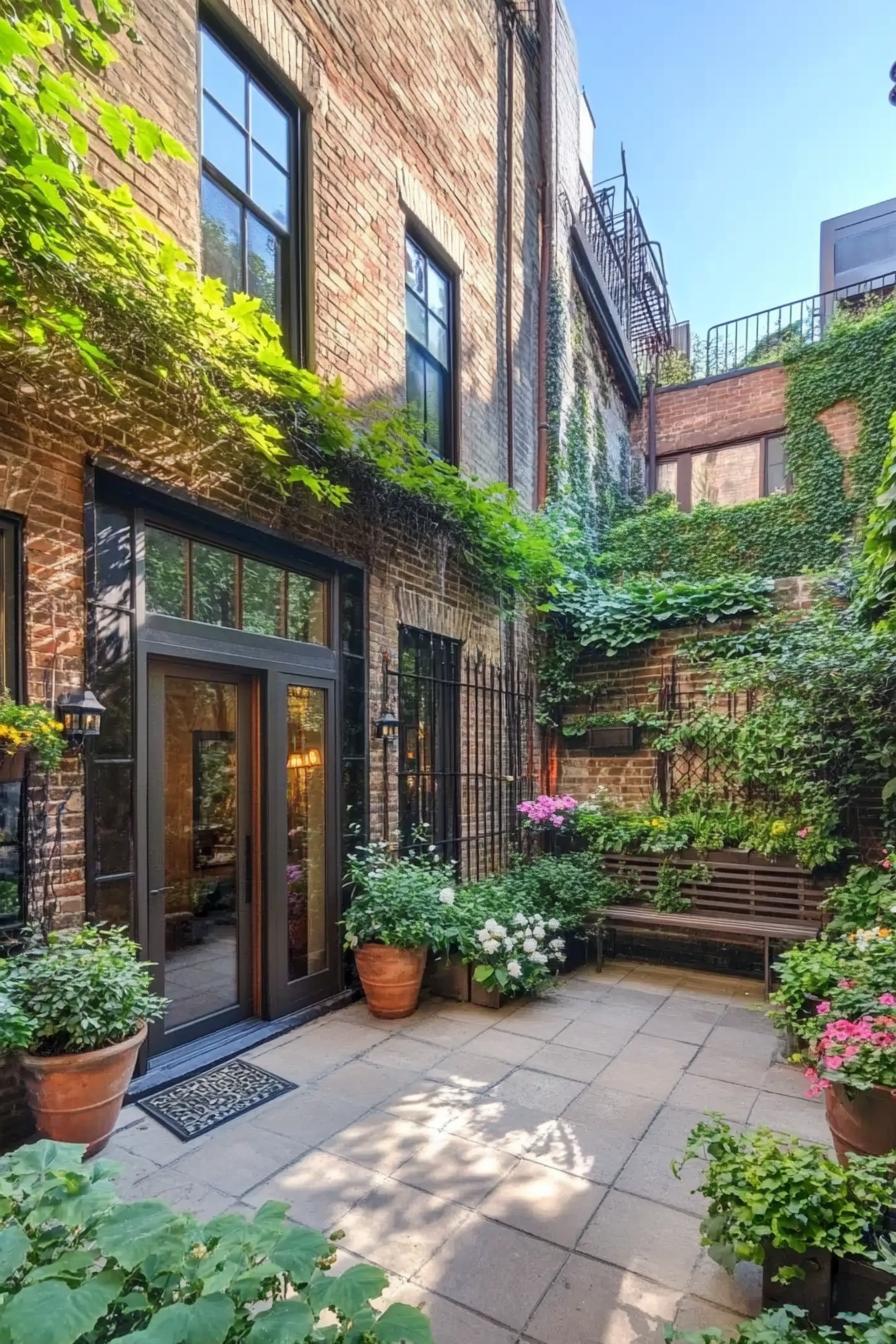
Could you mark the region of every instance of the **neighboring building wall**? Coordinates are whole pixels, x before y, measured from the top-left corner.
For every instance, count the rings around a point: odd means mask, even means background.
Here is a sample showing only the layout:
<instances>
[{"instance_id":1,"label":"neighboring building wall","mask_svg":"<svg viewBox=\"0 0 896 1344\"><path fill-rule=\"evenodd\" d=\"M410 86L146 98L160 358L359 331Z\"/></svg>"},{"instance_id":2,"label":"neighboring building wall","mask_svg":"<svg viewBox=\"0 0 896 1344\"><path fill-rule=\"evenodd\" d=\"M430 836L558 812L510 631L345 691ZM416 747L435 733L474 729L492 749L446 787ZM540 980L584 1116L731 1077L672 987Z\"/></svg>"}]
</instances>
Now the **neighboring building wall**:
<instances>
[{"instance_id":1,"label":"neighboring building wall","mask_svg":"<svg viewBox=\"0 0 896 1344\"><path fill-rule=\"evenodd\" d=\"M573 272L570 231L586 181L590 184L592 163L582 161L590 156L594 138L582 133L583 102L575 36L568 16L561 4L557 13L556 46L556 233L549 333L549 422L551 426L550 492L552 499L567 502L598 540L607 523L607 513L614 495L627 496L632 479L636 485L643 479L640 463L631 463L629 420L632 413L611 373L606 354Z\"/></svg>"}]
</instances>

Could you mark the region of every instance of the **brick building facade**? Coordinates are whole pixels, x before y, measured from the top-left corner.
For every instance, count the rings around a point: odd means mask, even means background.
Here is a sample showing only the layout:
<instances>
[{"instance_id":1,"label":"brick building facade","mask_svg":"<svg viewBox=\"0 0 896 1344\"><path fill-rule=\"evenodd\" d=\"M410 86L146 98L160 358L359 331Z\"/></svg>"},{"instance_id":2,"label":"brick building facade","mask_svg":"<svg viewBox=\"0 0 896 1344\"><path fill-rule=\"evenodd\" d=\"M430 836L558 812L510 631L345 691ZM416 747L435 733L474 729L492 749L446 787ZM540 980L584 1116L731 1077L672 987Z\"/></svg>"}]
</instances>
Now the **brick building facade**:
<instances>
[{"instance_id":1,"label":"brick building facade","mask_svg":"<svg viewBox=\"0 0 896 1344\"><path fill-rule=\"evenodd\" d=\"M6 594L21 670L11 691L53 705L62 691L90 684L107 706L102 733L85 760L71 754L45 794L35 778L18 861L31 879L31 907L49 893L59 924L91 916L131 925L174 1005L152 1053L167 1060L233 1025L293 1013L338 996L346 985L338 935L342 854L354 835L429 821L446 852L470 868L499 865L507 853L515 800L529 791L534 756L527 723L497 792L486 792L488 722L526 681L526 624L511 622L470 571L455 541L413 511L405 518L360 495L338 512L299 494L283 499L241 463L220 460L157 396L136 385L127 406L85 397L83 405L66 404L7 364L0 394L0 505L18 579L6 569ZM511 481L527 506L534 502L540 182L537 45L512 5L486 0L433 8L236 1L197 12L192 0L138 0L142 45L123 47L106 84L185 143L193 160L127 164L100 154L96 172L107 183L126 180L142 206L198 258L209 242L205 179L243 210L242 239L261 223L277 238L276 209L254 206L279 173L270 125L286 116L296 190L276 256L292 248L290 333L296 358L343 382L351 403L405 402L411 308L427 307L421 366L446 376L438 450L484 481ZM223 137L244 133L219 74L231 60L245 76L251 178L221 164ZM504 688L470 728L459 682L491 676ZM378 739L374 724L384 707L402 721L398 747ZM5 908L8 925L17 924L26 883ZM485 850L463 841L485 827Z\"/></svg>"}]
</instances>

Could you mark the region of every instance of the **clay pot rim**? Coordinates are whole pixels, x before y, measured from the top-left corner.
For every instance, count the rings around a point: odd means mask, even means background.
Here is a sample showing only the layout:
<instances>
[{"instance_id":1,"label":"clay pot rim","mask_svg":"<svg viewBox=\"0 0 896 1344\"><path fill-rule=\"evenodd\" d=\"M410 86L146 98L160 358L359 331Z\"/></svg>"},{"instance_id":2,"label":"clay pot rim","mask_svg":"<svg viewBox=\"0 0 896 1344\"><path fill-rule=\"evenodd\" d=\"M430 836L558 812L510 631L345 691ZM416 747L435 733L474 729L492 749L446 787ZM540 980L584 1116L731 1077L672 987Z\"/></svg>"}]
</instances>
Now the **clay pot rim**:
<instances>
[{"instance_id":1,"label":"clay pot rim","mask_svg":"<svg viewBox=\"0 0 896 1344\"><path fill-rule=\"evenodd\" d=\"M430 945L426 943L415 944L408 947L404 947L372 940L369 940L359 944L351 950L357 952L369 948L381 948L395 952L401 952L418 953L421 951L429 951Z\"/></svg>"},{"instance_id":2,"label":"clay pot rim","mask_svg":"<svg viewBox=\"0 0 896 1344\"><path fill-rule=\"evenodd\" d=\"M21 1052L20 1058L23 1066L35 1072L54 1070L76 1070L82 1062L102 1061L127 1052L135 1046L139 1049L147 1036L148 1028L146 1022L142 1022L135 1033L119 1042L90 1051L73 1052L49 1056L39 1055L26 1051Z\"/></svg>"},{"instance_id":3,"label":"clay pot rim","mask_svg":"<svg viewBox=\"0 0 896 1344\"><path fill-rule=\"evenodd\" d=\"M829 1091L837 1090L846 1095L847 1099L851 1101L864 1094L876 1092L884 1093L896 1098L896 1085L876 1084L871 1084L867 1087L850 1087L848 1083L833 1079Z\"/></svg>"}]
</instances>

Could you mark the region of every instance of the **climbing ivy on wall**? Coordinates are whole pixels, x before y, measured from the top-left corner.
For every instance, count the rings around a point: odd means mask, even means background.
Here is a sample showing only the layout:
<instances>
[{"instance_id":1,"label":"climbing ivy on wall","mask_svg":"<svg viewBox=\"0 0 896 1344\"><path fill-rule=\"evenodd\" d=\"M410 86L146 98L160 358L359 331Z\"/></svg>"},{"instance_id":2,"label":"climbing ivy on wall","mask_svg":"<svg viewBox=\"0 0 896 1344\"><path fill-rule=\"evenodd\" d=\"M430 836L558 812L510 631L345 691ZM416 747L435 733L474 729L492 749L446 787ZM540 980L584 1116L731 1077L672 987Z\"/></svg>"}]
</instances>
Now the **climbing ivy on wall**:
<instances>
[{"instance_id":1,"label":"climbing ivy on wall","mask_svg":"<svg viewBox=\"0 0 896 1344\"><path fill-rule=\"evenodd\" d=\"M618 579L639 573L672 573L693 578L710 577L722 571L738 570L772 576L784 576L828 567L840 558L844 544L871 503L889 441L889 420L896 406L896 303L890 301L856 316L844 314L835 319L822 342L789 350L783 360L789 371L787 391L787 455L794 482L793 492L733 506L698 505L690 514L680 512L670 496L654 496L641 510L619 521L612 529L599 563L603 574ZM847 469L818 416L844 399L856 403L860 419L859 443Z\"/></svg>"}]
</instances>

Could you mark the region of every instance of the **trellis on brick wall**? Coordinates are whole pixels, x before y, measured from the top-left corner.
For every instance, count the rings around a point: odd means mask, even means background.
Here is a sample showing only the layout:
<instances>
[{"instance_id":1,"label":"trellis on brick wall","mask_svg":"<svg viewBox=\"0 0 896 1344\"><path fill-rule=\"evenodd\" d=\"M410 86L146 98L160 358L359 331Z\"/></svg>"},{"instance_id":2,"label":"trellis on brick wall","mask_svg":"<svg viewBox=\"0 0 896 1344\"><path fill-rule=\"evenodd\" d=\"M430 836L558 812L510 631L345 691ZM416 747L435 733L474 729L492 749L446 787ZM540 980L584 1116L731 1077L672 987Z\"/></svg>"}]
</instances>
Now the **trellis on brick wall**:
<instances>
[{"instance_id":1,"label":"trellis on brick wall","mask_svg":"<svg viewBox=\"0 0 896 1344\"><path fill-rule=\"evenodd\" d=\"M714 794L732 801L748 801L750 793L732 774L725 761L707 745L693 743L687 747L658 753L656 767L658 792L664 804L671 805L684 794L696 789L711 787ZM682 686L678 677L676 661L674 657L665 669L658 690L658 708L669 714L673 723L680 723L692 717L696 711L703 709L738 720L751 711L755 703L755 693L750 691L711 694L704 687Z\"/></svg>"}]
</instances>

